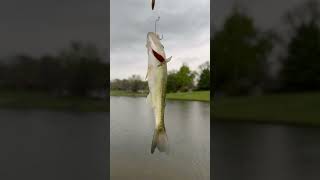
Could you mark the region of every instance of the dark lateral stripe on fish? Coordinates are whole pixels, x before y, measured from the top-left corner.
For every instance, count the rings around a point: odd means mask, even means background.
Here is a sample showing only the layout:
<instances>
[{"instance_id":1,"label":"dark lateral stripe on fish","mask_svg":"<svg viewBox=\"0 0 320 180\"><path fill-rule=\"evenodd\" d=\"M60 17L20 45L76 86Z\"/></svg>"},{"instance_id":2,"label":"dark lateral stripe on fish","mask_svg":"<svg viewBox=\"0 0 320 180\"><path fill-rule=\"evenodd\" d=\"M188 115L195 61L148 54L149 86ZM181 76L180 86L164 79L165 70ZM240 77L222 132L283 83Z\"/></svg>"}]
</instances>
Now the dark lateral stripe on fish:
<instances>
[{"instance_id":1,"label":"dark lateral stripe on fish","mask_svg":"<svg viewBox=\"0 0 320 180\"><path fill-rule=\"evenodd\" d=\"M164 62L165 60L162 56L152 49L153 54L160 62Z\"/></svg>"}]
</instances>

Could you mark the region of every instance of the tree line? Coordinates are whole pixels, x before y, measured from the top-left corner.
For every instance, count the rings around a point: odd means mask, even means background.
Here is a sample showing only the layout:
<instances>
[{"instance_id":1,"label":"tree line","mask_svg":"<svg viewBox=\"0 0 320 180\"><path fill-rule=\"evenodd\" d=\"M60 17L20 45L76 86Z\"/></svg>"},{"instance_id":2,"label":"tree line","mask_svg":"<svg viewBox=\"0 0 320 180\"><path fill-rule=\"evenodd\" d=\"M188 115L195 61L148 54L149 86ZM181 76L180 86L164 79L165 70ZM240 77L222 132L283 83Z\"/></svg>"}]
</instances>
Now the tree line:
<instances>
[{"instance_id":1,"label":"tree line","mask_svg":"<svg viewBox=\"0 0 320 180\"><path fill-rule=\"evenodd\" d=\"M210 62L206 62L199 66L199 71L192 71L188 65L184 64L177 70L169 71L167 77L167 92L184 92L194 90L210 90ZM148 86L147 81L142 79L139 75L133 75L126 79L115 79L111 81L111 87L110 85L111 90L116 90L134 92L144 92L148 91Z\"/></svg>"},{"instance_id":2,"label":"tree line","mask_svg":"<svg viewBox=\"0 0 320 180\"><path fill-rule=\"evenodd\" d=\"M228 95L246 95L255 93L315 91L320 90L320 37L320 28L319 24L320 16L319 4L315 1L308 1L287 12L283 21L287 31L284 36L271 29L264 31L257 28L252 17L236 9L227 17L221 29L215 30L211 44L211 52L214 69L211 76L214 78L212 87L215 93L222 93ZM38 57L31 56L27 54L19 54L6 59L2 58L0 62L0 89L31 91L42 91L61 96L68 95L82 96L103 95L107 94L109 82L109 64L102 57L97 48L93 44L76 42L72 42L70 46L53 55L49 54ZM193 90L210 90L210 66L208 62L199 67L199 72L192 71L185 63L180 69L168 72L167 92L181 92ZM133 76L127 79L116 79L111 82L111 90L147 91L147 82L138 76ZM274 70L269 61L277 48L281 50L275 58L280 65L280 69L274 77L269 73Z\"/></svg>"},{"instance_id":3,"label":"tree line","mask_svg":"<svg viewBox=\"0 0 320 180\"><path fill-rule=\"evenodd\" d=\"M104 61L97 48L91 43L71 42L70 46L62 50L56 55L44 55L40 57L35 57L25 54L20 54L13 56L8 59L3 59L0 63L0 89L11 90L34 91L38 91L45 92L59 96L106 96L107 84L109 77L109 64Z\"/></svg>"},{"instance_id":4,"label":"tree line","mask_svg":"<svg viewBox=\"0 0 320 180\"><path fill-rule=\"evenodd\" d=\"M212 46L211 53L213 56L214 69L213 74L214 79L213 86L214 91L220 93L228 95L246 95L255 93L282 92L316 91L320 90L320 32L319 19L320 15L319 4L315 1L308 1L285 13L283 20L286 31L282 36L273 29L264 31L258 29L255 25L253 20L250 16L236 8L233 11L226 19L222 28L214 31L214 37L211 41ZM270 58L274 58L279 65L280 63L280 68L274 76L270 74L276 68L270 64ZM273 56L276 50L278 50L277 57Z\"/></svg>"}]
</instances>

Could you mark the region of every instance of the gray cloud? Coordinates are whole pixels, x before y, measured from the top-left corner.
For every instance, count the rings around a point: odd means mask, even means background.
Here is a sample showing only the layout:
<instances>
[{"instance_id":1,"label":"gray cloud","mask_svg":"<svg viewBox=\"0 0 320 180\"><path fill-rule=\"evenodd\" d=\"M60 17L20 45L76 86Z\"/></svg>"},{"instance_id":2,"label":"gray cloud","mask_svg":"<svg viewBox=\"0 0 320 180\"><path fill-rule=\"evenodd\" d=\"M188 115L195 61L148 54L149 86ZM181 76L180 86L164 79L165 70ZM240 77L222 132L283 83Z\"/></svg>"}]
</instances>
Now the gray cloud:
<instances>
[{"instance_id":1,"label":"gray cloud","mask_svg":"<svg viewBox=\"0 0 320 180\"><path fill-rule=\"evenodd\" d=\"M151 3L147 0L140 1L124 0L111 0L111 38L110 42L111 46L111 79L116 78L125 78L133 74L145 75L147 63L147 55L145 46L146 42L146 36L147 32L154 31L154 21L160 15L160 20L157 26L157 32L164 35L163 43L166 50L167 56L173 56L173 60L168 65L169 70L176 69L184 62L196 69L198 65L209 60L210 34L210 11L209 0L201 0L185 1L181 0L169 1L156 1L155 11L151 11Z\"/></svg>"}]
</instances>

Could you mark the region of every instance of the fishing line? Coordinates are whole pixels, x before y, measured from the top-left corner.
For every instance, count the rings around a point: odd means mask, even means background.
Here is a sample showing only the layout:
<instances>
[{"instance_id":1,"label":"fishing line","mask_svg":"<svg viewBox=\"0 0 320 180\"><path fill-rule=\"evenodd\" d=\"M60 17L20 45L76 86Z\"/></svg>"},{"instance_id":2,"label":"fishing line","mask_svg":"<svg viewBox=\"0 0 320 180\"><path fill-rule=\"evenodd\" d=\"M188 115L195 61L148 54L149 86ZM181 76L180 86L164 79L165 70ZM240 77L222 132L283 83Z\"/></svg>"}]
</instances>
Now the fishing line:
<instances>
[{"instance_id":1,"label":"fishing line","mask_svg":"<svg viewBox=\"0 0 320 180\"><path fill-rule=\"evenodd\" d=\"M160 21L160 16L158 16L158 17L155 21L155 34L157 34L157 26L156 26L158 21ZM160 40L164 39L163 38L163 34L162 33L161 38L159 37Z\"/></svg>"}]
</instances>

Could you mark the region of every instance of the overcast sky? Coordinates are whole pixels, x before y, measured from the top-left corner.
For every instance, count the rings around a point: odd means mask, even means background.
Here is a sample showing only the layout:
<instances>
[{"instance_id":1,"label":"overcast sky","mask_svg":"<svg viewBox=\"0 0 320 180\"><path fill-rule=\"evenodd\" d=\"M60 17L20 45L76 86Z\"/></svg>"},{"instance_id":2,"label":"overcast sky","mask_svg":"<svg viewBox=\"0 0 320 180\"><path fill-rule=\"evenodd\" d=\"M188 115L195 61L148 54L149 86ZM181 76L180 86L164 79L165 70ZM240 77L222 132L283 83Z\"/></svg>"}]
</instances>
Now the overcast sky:
<instances>
[{"instance_id":1,"label":"overcast sky","mask_svg":"<svg viewBox=\"0 0 320 180\"><path fill-rule=\"evenodd\" d=\"M109 1L103 0L0 0L0 57L11 55L17 53L26 53L37 56L46 53L54 53L62 48L66 47L71 40L89 41L96 44L101 50L107 48L108 40L108 28L107 19L109 18L108 13L109 8L107 5Z\"/></svg>"},{"instance_id":2,"label":"overcast sky","mask_svg":"<svg viewBox=\"0 0 320 180\"><path fill-rule=\"evenodd\" d=\"M157 24L157 32L164 37L162 41L166 52L167 57L172 56L172 61L168 65L168 70L177 69L185 62L194 70L201 64L210 60L210 0L156 0L155 9L153 12L151 9L151 0L111 0L110 9L111 9L110 28L110 42L111 46L110 53L110 75L111 79L120 78L126 78L134 74L138 74L144 78L147 71L147 61L148 59L146 47L146 36L148 32L154 31L154 22L160 15L160 20Z\"/></svg>"}]
</instances>

